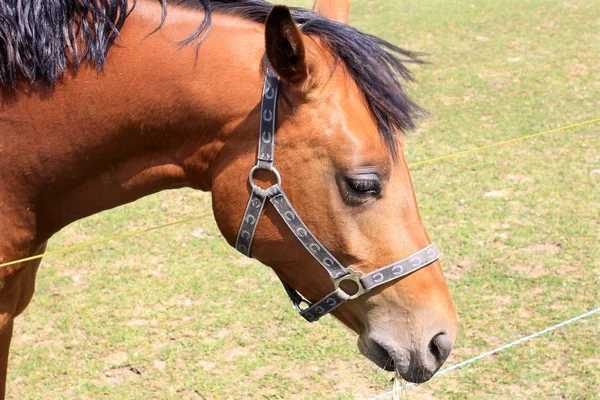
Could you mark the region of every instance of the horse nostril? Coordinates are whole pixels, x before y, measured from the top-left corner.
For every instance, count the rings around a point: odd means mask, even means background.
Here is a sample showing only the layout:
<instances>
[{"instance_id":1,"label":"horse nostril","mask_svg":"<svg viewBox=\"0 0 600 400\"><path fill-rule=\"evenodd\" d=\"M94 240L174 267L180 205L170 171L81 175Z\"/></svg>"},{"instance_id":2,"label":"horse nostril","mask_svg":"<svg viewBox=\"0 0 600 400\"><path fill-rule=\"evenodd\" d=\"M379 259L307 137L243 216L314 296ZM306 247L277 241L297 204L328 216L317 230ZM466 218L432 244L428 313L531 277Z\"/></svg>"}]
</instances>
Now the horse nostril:
<instances>
[{"instance_id":1,"label":"horse nostril","mask_svg":"<svg viewBox=\"0 0 600 400\"><path fill-rule=\"evenodd\" d=\"M373 342L372 349L372 354L376 356L378 361L377 364L383 369L387 371L394 371L396 368L395 362L387 350L376 342Z\"/></svg>"},{"instance_id":2,"label":"horse nostril","mask_svg":"<svg viewBox=\"0 0 600 400\"><path fill-rule=\"evenodd\" d=\"M434 357L438 364L438 368L446 359L449 355L452 349L452 343L450 338L445 332L440 332L432 338L429 344L429 350Z\"/></svg>"}]
</instances>

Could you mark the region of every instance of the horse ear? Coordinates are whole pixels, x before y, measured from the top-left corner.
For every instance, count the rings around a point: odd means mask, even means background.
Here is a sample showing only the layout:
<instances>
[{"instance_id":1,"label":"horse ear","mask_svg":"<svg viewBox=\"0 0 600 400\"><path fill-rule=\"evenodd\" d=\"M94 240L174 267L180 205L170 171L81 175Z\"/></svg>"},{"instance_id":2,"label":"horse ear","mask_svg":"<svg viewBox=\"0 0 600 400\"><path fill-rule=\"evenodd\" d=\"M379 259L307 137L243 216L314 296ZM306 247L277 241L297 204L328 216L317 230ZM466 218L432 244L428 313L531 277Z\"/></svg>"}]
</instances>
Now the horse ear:
<instances>
[{"instance_id":1,"label":"horse ear","mask_svg":"<svg viewBox=\"0 0 600 400\"><path fill-rule=\"evenodd\" d=\"M315 0L313 7L313 11L318 14L326 18L343 23L348 24L348 19L349 13L351 0Z\"/></svg>"},{"instance_id":2,"label":"horse ear","mask_svg":"<svg viewBox=\"0 0 600 400\"><path fill-rule=\"evenodd\" d=\"M308 70L306 60L306 53L305 48L300 31L296 25L287 6L274 6L268 15L265 24L266 54L271 66L281 79L291 84L297 85L303 83L308 77Z\"/></svg>"}]
</instances>

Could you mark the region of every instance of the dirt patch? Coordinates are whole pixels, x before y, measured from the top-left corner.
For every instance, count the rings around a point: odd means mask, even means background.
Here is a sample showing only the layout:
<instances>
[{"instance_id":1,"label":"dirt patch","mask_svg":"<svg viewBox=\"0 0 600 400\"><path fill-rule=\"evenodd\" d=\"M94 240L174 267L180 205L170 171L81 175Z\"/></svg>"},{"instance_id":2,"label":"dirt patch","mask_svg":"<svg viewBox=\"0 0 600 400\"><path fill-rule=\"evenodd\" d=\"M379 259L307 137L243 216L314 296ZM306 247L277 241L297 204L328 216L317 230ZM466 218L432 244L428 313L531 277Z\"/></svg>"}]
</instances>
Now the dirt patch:
<instances>
[{"instance_id":1,"label":"dirt patch","mask_svg":"<svg viewBox=\"0 0 600 400\"><path fill-rule=\"evenodd\" d=\"M364 374L354 374L351 379L346 379L348 366L347 362L341 360L337 360L329 371L331 377L337 377L337 383L335 386L337 392L353 392L356 399L363 399L371 396L373 389L373 382L369 379L366 378ZM390 381L389 387L391 390L392 384ZM369 365L368 368L376 368L373 366ZM390 378L391 380L391 373Z\"/></svg>"},{"instance_id":2,"label":"dirt patch","mask_svg":"<svg viewBox=\"0 0 600 400\"><path fill-rule=\"evenodd\" d=\"M204 371L209 372L214 370L217 365L216 364L216 363L203 360L198 360L197 363Z\"/></svg>"},{"instance_id":3,"label":"dirt patch","mask_svg":"<svg viewBox=\"0 0 600 400\"><path fill-rule=\"evenodd\" d=\"M494 294L492 295L482 296L482 300L487 300L493 302L498 308L503 309L508 305L514 302L514 298L512 296L506 295L500 295Z\"/></svg>"},{"instance_id":4,"label":"dirt patch","mask_svg":"<svg viewBox=\"0 0 600 400\"><path fill-rule=\"evenodd\" d=\"M514 264L505 266L510 270L516 272L521 276L532 278L537 278L541 276L546 275L551 272L547 269L541 266L525 264Z\"/></svg>"},{"instance_id":5,"label":"dirt patch","mask_svg":"<svg viewBox=\"0 0 600 400\"><path fill-rule=\"evenodd\" d=\"M160 371L162 371L166 368L167 364L165 361L161 360L155 360L152 362L152 366L156 369Z\"/></svg>"},{"instance_id":6,"label":"dirt patch","mask_svg":"<svg viewBox=\"0 0 600 400\"><path fill-rule=\"evenodd\" d=\"M251 265L256 263L257 262L253 259L248 257L243 256L245 257L239 257L235 258L234 263L241 266Z\"/></svg>"},{"instance_id":7,"label":"dirt patch","mask_svg":"<svg viewBox=\"0 0 600 400\"><path fill-rule=\"evenodd\" d=\"M134 380L137 380L141 377L142 373L139 369L129 364L127 365L103 371L108 383L114 385Z\"/></svg>"},{"instance_id":8,"label":"dirt patch","mask_svg":"<svg viewBox=\"0 0 600 400\"><path fill-rule=\"evenodd\" d=\"M158 322L156 319L132 319L128 321L125 323L129 326L134 327L139 327L147 325L157 326Z\"/></svg>"},{"instance_id":9,"label":"dirt patch","mask_svg":"<svg viewBox=\"0 0 600 400\"><path fill-rule=\"evenodd\" d=\"M105 357L105 361L108 365L115 366L124 364L128 359L128 354L125 352L116 352L110 354Z\"/></svg>"},{"instance_id":10,"label":"dirt patch","mask_svg":"<svg viewBox=\"0 0 600 400\"><path fill-rule=\"evenodd\" d=\"M521 184L531 182L534 180L532 178L527 176L515 174L509 174L505 176L505 180L513 184Z\"/></svg>"},{"instance_id":11,"label":"dirt patch","mask_svg":"<svg viewBox=\"0 0 600 400\"><path fill-rule=\"evenodd\" d=\"M186 390L188 389L181 391L178 392L178 395L180 395L182 399L190 400L194 400L198 399L207 400L210 398L203 395L197 390Z\"/></svg>"},{"instance_id":12,"label":"dirt patch","mask_svg":"<svg viewBox=\"0 0 600 400\"><path fill-rule=\"evenodd\" d=\"M443 269L444 275L448 281L457 281L460 279L471 270L474 264L472 260L467 258L464 258L455 264L443 265Z\"/></svg>"},{"instance_id":13,"label":"dirt patch","mask_svg":"<svg viewBox=\"0 0 600 400\"><path fill-rule=\"evenodd\" d=\"M225 359L228 361L231 361L237 358L242 357L248 356L250 353L256 346L255 345L253 346L245 347L239 346L235 348L230 349Z\"/></svg>"},{"instance_id":14,"label":"dirt patch","mask_svg":"<svg viewBox=\"0 0 600 400\"><path fill-rule=\"evenodd\" d=\"M520 249L520 251L531 254L538 255L553 255L558 254L562 249L562 245L559 243L546 242L542 243L538 243Z\"/></svg>"},{"instance_id":15,"label":"dirt patch","mask_svg":"<svg viewBox=\"0 0 600 400\"><path fill-rule=\"evenodd\" d=\"M498 190L494 190L484 193L484 196L487 197L497 198L508 197L512 192L511 190L507 189L502 189Z\"/></svg>"}]
</instances>

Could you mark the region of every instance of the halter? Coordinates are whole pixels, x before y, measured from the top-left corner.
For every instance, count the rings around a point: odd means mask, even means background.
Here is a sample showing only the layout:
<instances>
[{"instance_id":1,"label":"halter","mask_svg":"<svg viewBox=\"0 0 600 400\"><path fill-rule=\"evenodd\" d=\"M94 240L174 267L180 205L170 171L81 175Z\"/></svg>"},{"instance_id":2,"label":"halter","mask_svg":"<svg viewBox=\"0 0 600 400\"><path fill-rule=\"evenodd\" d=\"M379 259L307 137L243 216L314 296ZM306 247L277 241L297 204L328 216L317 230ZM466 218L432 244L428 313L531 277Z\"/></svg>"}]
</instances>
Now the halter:
<instances>
[{"instance_id":1,"label":"halter","mask_svg":"<svg viewBox=\"0 0 600 400\"><path fill-rule=\"evenodd\" d=\"M257 164L250 170L249 179L251 193L237 237L236 250L251 258L251 247L258 222L267 199L271 203L295 236L330 275L335 289L320 300L313 304L304 298L293 288L282 280L283 286L300 315L310 322L314 322L349 300L354 299L381 285L403 277L436 261L440 254L433 243L403 259L378 269L366 275L360 271L344 267L311 232L303 222L286 196L281 185L281 177L274 165L275 121L279 83L279 79L269 67L265 74L261 107L260 135L258 147ZM268 170L276 176L276 183L265 190L254 183L254 173L259 170ZM354 282L357 287L356 293L351 294L346 292L339 286L346 281Z\"/></svg>"}]
</instances>

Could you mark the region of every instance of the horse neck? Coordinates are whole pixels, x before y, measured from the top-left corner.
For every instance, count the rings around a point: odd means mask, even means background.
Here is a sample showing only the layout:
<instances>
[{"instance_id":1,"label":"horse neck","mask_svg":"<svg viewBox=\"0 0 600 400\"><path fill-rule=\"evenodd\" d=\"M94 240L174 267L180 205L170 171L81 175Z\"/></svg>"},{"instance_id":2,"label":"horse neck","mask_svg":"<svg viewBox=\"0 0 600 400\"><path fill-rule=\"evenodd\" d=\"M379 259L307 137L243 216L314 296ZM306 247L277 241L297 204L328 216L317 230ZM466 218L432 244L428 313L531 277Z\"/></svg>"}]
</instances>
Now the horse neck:
<instances>
[{"instance_id":1,"label":"horse neck","mask_svg":"<svg viewBox=\"0 0 600 400\"><path fill-rule=\"evenodd\" d=\"M0 203L7 212L0 212L0 226L22 225L24 234L18 239L37 246L63 227L76 220L162 190L187 186L210 191L214 164L223 156L225 148L250 154L251 142L247 130L259 128L252 116L260 100L261 88L260 62L262 55L263 34L254 24L214 15L210 33L201 47L197 59L193 44L177 52L176 41L183 39L196 29L203 17L202 13L170 7L167 20L161 31L139 40L157 27L161 9L152 3L140 2L121 31L124 42L113 45L103 71L99 73L91 66L83 68L77 76L66 78L51 91L39 87L27 95L18 92L0 112L0 150L7 147L0 162L3 178L0 184Z\"/></svg>"}]
</instances>

